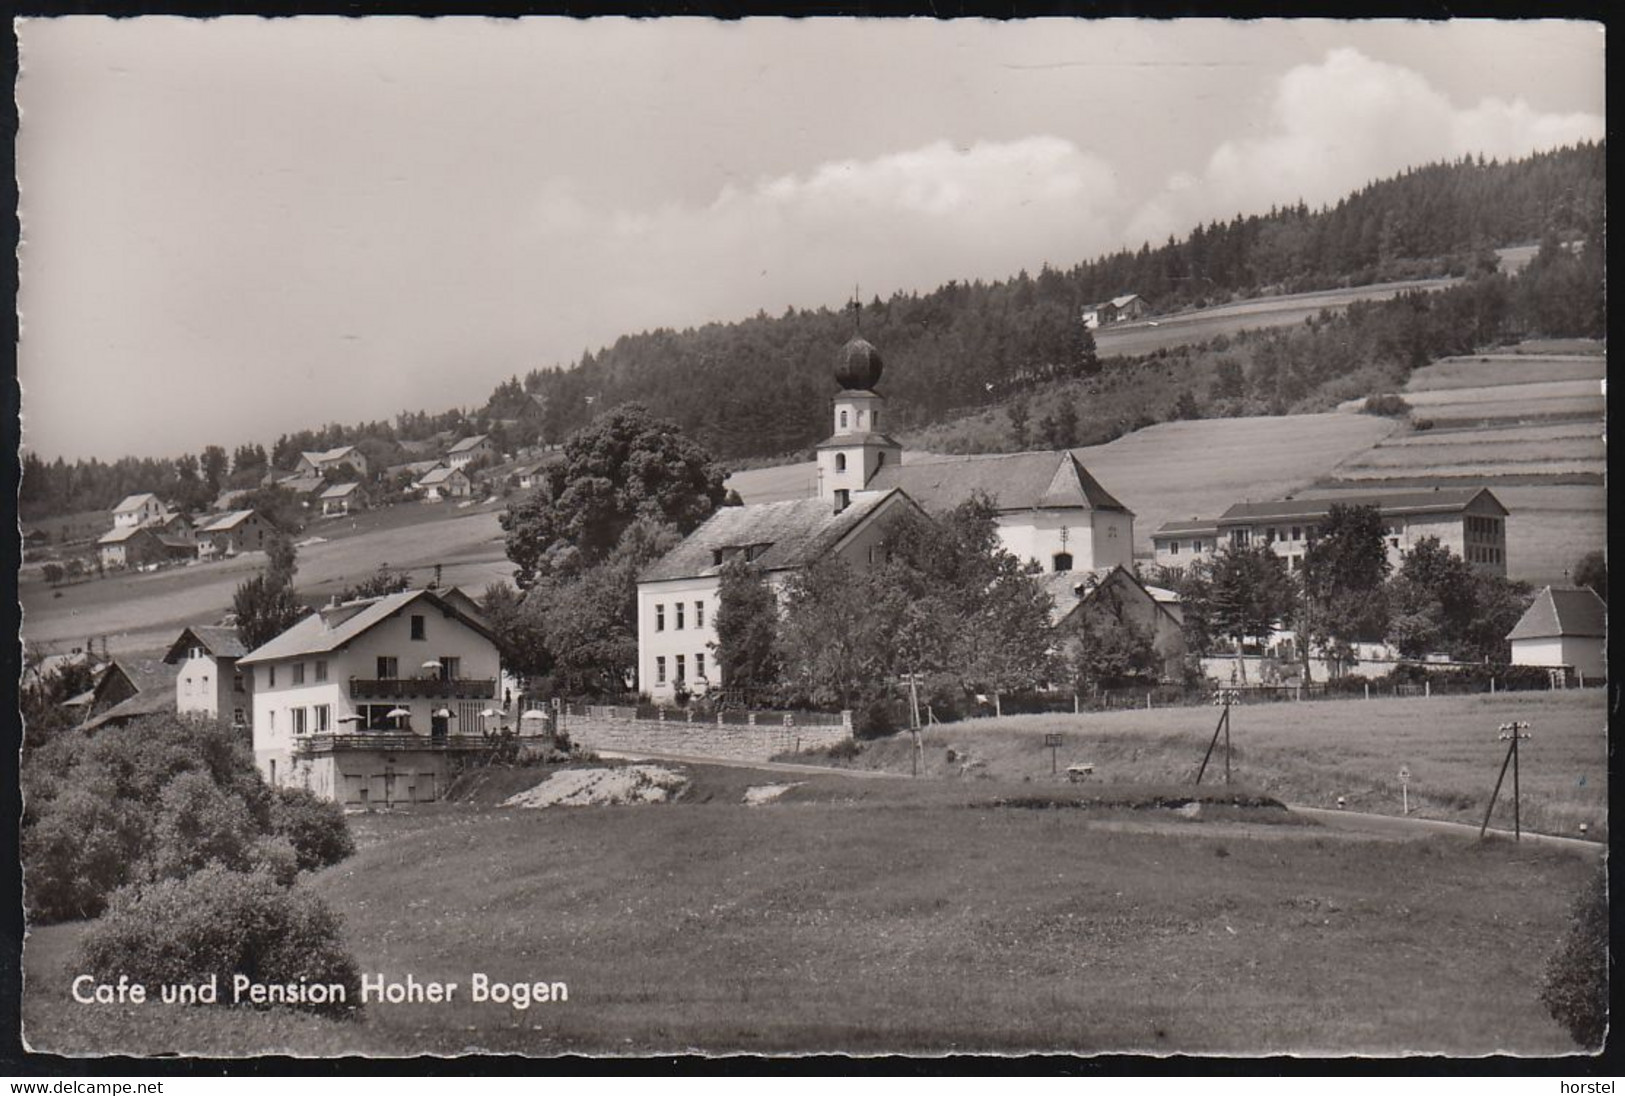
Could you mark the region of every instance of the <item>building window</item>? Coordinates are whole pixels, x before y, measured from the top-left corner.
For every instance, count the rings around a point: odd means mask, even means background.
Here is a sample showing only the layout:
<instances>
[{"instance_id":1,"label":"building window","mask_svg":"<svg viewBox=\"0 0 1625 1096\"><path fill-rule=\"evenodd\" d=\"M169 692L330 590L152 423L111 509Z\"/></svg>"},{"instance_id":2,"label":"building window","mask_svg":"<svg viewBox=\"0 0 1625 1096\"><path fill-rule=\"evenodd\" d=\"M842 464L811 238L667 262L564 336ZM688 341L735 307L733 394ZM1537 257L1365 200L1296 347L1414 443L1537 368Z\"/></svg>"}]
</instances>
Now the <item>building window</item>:
<instances>
[{"instance_id":1,"label":"building window","mask_svg":"<svg viewBox=\"0 0 1625 1096\"><path fill-rule=\"evenodd\" d=\"M674 630L683 630L685 625L685 603L681 602L677 602L674 607L675 611Z\"/></svg>"},{"instance_id":2,"label":"building window","mask_svg":"<svg viewBox=\"0 0 1625 1096\"><path fill-rule=\"evenodd\" d=\"M1245 547L1248 542L1248 531L1245 529L1234 529L1231 534L1233 546L1240 547Z\"/></svg>"},{"instance_id":3,"label":"building window","mask_svg":"<svg viewBox=\"0 0 1625 1096\"><path fill-rule=\"evenodd\" d=\"M426 640L426 624L425 617L421 615L412 615L410 618L410 634L412 640Z\"/></svg>"},{"instance_id":4,"label":"building window","mask_svg":"<svg viewBox=\"0 0 1625 1096\"><path fill-rule=\"evenodd\" d=\"M307 733L306 709L302 707L295 707L290 709L292 733L297 736Z\"/></svg>"},{"instance_id":5,"label":"building window","mask_svg":"<svg viewBox=\"0 0 1625 1096\"><path fill-rule=\"evenodd\" d=\"M328 680L327 671L327 661L318 659L315 663L315 682L325 682Z\"/></svg>"},{"instance_id":6,"label":"building window","mask_svg":"<svg viewBox=\"0 0 1625 1096\"><path fill-rule=\"evenodd\" d=\"M291 673L291 685L301 685L305 683L305 667L304 663L301 662L292 664Z\"/></svg>"},{"instance_id":7,"label":"building window","mask_svg":"<svg viewBox=\"0 0 1625 1096\"><path fill-rule=\"evenodd\" d=\"M267 666L267 687L275 687L276 683L276 674L275 665L273 664Z\"/></svg>"},{"instance_id":8,"label":"building window","mask_svg":"<svg viewBox=\"0 0 1625 1096\"><path fill-rule=\"evenodd\" d=\"M315 720L315 732L324 733L329 731L331 727L331 706L326 704L314 706Z\"/></svg>"},{"instance_id":9,"label":"building window","mask_svg":"<svg viewBox=\"0 0 1625 1096\"><path fill-rule=\"evenodd\" d=\"M1168 544L1169 555L1178 555L1180 552L1180 541L1173 541Z\"/></svg>"},{"instance_id":10,"label":"building window","mask_svg":"<svg viewBox=\"0 0 1625 1096\"><path fill-rule=\"evenodd\" d=\"M1073 557L1070 553L1064 552L1060 552L1053 555L1053 570L1058 573L1067 572L1071 572L1073 565Z\"/></svg>"},{"instance_id":11,"label":"building window","mask_svg":"<svg viewBox=\"0 0 1625 1096\"><path fill-rule=\"evenodd\" d=\"M241 707L237 707L233 709L233 725L239 727L244 726L246 722L245 709Z\"/></svg>"},{"instance_id":12,"label":"building window","mask_svg":"<svg viewBox=\"0 0 1625 1096\"><path fill-rule=\"evenodd\" d=\"M695 670L697 679L703 679L706 677L705 666L705 655L702 653L696 653L695 658Z\"/></svg>"},{"instance_id":13,"label":"building window","mask_svg":"<svg viewBox=\"0 0 1625 1096\"><path fill-rule=\"evenodd\" d=\"M845 453L837 453L835 459L835 468L836 472L845 472L847 468L847 461Z\"/></svg>"},{"instance_id":14,"label":"building window","mask_svg":"<svg viewBox=\"0 0 1625 1096\"><path fill-rule=\"evenodd\" d=\"M839 412L839 425L841 429L845 429L848 425L848 412L844 409Z\"/></svg>"},{"instance_id":15,"label":"building window","mask_svg":"<svg viewBox=\"0 0 1625 1096\"><path fill-rule=\"evenodd\" d=\"M666 681L666 658L663 656L657 656L655 660L656 670L656 684L664 684Z\"/></svg>"},{"instance_id":16,"label":"building window","mask_svg":"<svg viewBox=\"0 0 1625 1096\"><path fill-rule=\"evenodd\" d=\"M440 661L441 666L440 675L443 681L453 681L461 678L460 667L460 657L454 656L441 656Z\"/></svg>"},{"instance_id":17,"label":"building window","mask_svg":"<svg viewBox=\"0 0 1625 1096\"><path fill-rule=\"evenodd\" d=\"M665 607L662 603L655 606L655 631L665 631Z\"/></svg>"},{"instance_id":18,"label":"building window","mask_svg":"<svg viewBox=\"0 0 1625 1096\"><path fill-rule=\"evenodd\" d=\"M682 682L686 679L685 664L685 656L680 654L675 656L675 681Z\"/></svg>"},{"instance_id":19,"label":"building window","mask_svg":"<svg viewBox=\"0 0 1625 1096\"><path fill-rule=\"evenodd\" d=\"M1302 526L1293 526L1291 538L1294 541L1302 541Z\"/></svg>"},{"instance_id":20,"label":"building window","mask_svg":"<svg viewBox=\"0 0 1625 1096\"><path fill-rule=\"evenodd\" d=\"M876 467L877 469L884 465L886 456L886 452L882 451L876 454Z\"/></svg>"},{"instance_id":21,"label":"building window","mask_svg":"<svg viewBox=\"0 0 1625 1096\"><path fill-rule=\"evenodd\" d=\"M879 411L877 409L871 413L871 430L878 430L879 424Z\"/></svg>"},{"instance_id":22,"label":"building window","mask_svg":"<svg viewBox=\"0 0 1625 1096\"><path fill-rule=\"evenodd\" d=\"M838 510L843 510L849 506L850 500L850 491L847 489L839 489L834 492L835 501Z\"/></svg>"},{"instance_id":23,"label":"building window","mask_svg":"<svg viewBox=\"0 0 1625 1096\"><path fill-rule=\"evenodd\" d=\"M189 696L192 692L192 680L189 676L184 679L184 693Z\"/></svg>"},{"instance_id":24,"label":"building window","mask_svg":"<svg viewBox=\"0 0 1625 1096\"><path fill-rule=\"evenodd\" d=\"M704 615L704 604L701 600L694 603L694 616L696 628L703 628L705 620Z\"/></svg>"},{"instance_id":25,"label":"building window","mask_svg":"<svg viewBox=\"0 0 1625 1096\"><path fill-rule=\"evenodd\" d=\"M236 671L233 675L233 691L236 693L245 693L245 675L240 671Z\"/></svg>"},{"instance_id":26,"label":"building window","mask_svg":"<svg viewBox=\"0 0 1625 1096\"><path fill-rule=\"evenodd\" d=\"M1107 533L1108 539L1116 539L1118 535L1118 526L1113 525L1108 526Z\"/></svg>"},{"instance_id":27,"label":"building window","mask_svg":"<svg viewBox=\"0 0 1625 1096\"><path fill-rule=\"evenodd\" d=\"M376 675L378 679L385 680L398 678L398 666L396 656L378 656L376 660Z\"/></svg>"}]
</instances>

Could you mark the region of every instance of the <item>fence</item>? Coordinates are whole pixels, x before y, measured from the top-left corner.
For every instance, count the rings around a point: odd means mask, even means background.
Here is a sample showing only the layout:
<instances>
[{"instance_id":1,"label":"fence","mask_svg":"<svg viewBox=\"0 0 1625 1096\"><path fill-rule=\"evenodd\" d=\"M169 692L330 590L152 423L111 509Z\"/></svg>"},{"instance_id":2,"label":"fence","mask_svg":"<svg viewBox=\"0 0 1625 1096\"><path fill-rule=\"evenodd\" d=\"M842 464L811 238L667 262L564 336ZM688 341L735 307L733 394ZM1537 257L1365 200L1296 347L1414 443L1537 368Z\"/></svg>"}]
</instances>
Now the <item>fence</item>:
<instances>
[{"instance_id":1,"label":"fence","mask_svg":"<svg viewBox=\"0 0 1625 1096\"><path fill-rule=\"evenodd\" d=\"M713 714L686 709L606 705L566 705L561 708L563 729L572 741L593 750L659 754L704 759L766 761L775 755L809 749L827 748L852 736L851 713L722 710Z\"/></svg>"}]
</instances>

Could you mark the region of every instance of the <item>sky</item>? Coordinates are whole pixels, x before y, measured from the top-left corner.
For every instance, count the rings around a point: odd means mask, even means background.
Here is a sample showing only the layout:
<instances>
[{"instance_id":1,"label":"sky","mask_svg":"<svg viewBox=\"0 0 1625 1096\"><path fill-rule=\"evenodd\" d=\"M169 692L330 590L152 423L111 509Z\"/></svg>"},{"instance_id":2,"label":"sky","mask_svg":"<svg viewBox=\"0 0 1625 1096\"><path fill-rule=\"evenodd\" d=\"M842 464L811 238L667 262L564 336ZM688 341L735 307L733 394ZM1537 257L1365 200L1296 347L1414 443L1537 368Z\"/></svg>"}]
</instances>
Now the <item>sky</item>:
<instances>
[{"instance_id":1,"label":"sky","mask_svg":"<svg viewBox=\"0 0 1625 1096\"><path fill-rule=\"evenodd\" d=\"M480 405L501 379L571 362L627 333L844 304L858 285L864 298L1075 263L1300 199L1315 207L1412 165L1474 153L1505 158L1604 135L1604 32L1596 23L1526 22L742 20L216 19L71 17L18 22L22 446L47 458L175 456L321 426Z\"/></svg>"}]
</instances>

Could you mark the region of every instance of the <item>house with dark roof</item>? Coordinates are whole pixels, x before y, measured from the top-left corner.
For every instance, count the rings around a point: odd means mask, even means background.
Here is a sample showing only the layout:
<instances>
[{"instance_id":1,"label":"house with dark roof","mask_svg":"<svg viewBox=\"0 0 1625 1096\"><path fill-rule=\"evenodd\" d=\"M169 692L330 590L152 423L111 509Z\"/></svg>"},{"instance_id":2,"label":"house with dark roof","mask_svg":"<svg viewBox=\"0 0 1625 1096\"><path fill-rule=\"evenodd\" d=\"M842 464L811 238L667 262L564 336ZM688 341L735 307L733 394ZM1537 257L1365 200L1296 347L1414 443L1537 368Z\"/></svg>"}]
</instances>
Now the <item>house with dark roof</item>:
<instances>
[{"instance_id":1,"label":"house with dark roof","mask_svg":"<svg viewBox=\"0 0 1625 1096\"><path fill-rule=\"evenodd\" d=\"M1194 559L1208 559L1223 545L1264 545L1285 558L1292 569L1301 568L1303 555L1336 504L1376 507L1381 515L1390 563L1397 568L1407 553L1421 540L1431 537L1479 569L1502 576L1507 573L1506 522L1509 512L1488 488L1444 488L1427 491L1394 492L1237 503L1216 518L1164 523L1152 536L1155 561L1165 566L1184 567Z\"/></svg>"},{"instance_id":2,"label":"house with dark roof","mask_svg":"<svg viewBox=\"0 0 1625 1096\"><path fill-rule=\"evenodd\" d=\"M366 456L356 446L347 445L320 452L302 452L295 470L302 477L318 477L347 468L357 475L364 476L368 473L368 462Z\"/></svg>"},{"instance_id":3,"label":"house with dark roof","mask_svg":"<svg viewBox=\"0 0 1625 1096\"><path fill-rule=\"evenodd\" d=\"M1511 647L1511 662L1516 665L1573 669L1581 681L1601 682L1606 679L1606 605L1590 587L1561 587L1547 586L1539 592L1507 637Z\"/></svg>"},{"instance_id":4,"label":"house with dark roof","mask_svg":"<svg viewBox=\"0 0 1625 1096\"><path fill-rule=\"evenodd\" d=\"M493 730L501 671L495 639L487 624L460 599L420 589L325 606L237 661L237 668L249 676L255 763L270 784L303 787L324 798L357 808L434 800L443 793L464 753L489 747L484 732Z\"/></svg>"},{"instance_id":5,"label":"house with dark roof","mask_svg":"<svg viewBox=\"0 0 1625 1096\"><path fill-rule=\"evenodd\" d=\"M234 627L193 625L183 630L163 658L163 663L176 667L175 710L181 714L196 714L230 727L248 730L252 711L251 675L237 671L237 662L248 652Z\"/></svg>"}]
</instances>

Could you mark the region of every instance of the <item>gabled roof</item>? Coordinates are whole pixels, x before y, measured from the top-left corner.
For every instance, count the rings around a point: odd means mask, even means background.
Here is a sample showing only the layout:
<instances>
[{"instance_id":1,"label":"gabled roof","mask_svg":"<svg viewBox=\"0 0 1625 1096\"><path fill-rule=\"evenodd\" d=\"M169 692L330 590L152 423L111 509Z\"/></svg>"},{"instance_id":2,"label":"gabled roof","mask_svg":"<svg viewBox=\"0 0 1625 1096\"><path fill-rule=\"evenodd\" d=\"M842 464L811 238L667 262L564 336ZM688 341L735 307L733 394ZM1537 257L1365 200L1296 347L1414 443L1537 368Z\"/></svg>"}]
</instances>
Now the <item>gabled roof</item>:
<instances>
[{"instance_id":1,"label":"gabled roof","mask_svg":"<svg viewBox=\"0 0 1625 1096\"><path fill-rule=\"evenodd\" d=\"M1216 536L1218 532L1217 521L1194 519L1186 521L1167 521L1152 534L1153 539L1178 536Z\"/></svg>"},{"instance_id":2,"label":"gabled roof","mask_svg":"<svg viewBox=\"0 0 1625 1096\"><path fill-rule=\"evenodd\" d=\"M174 664L184 660L192 648L200 648L214 658L240 658L248 652L234 627L203 625L195 625L186 627L163 657L163 662Z\"/></svg>"},{"instance_id":3,"label":"gabled roof","mask_svg":"<svg viewBox=\"0 0 1625 1096\"><path fill-rule=\"evenodd\" d=\"M1138 294L1130 294L1121 296L1115 297L1109 302L1112 306L1120 308L1136 300L1140 299Z\"/></svg>"},{"instance_id":4,"label":"gabled roof","mask_svg":"<svg viewBox=\"0 0 1625 1096\"><path fill-rule=\"evenodd\" d=\"M1509 512L1487 488L1446 488L1429 491L1355 495L1313 499L1292 499L1254 503L1238 503L1226 510L1217 521L1222 524L1237 524L1262 520L1324 518L1335 503L1350 506L1377 506L1384 516L1464 511L1481 496L1486 496L1503 517Z\"/></svg>"},{"instance_id":5,"label":"gabled roof","mask_svg":"<svg viewBox=\"0 0 1625 1096\"><path fill-rule=\"evenodd\" d=\"M223 515L198 530L200 534L223 532L228 532L240 525L256 512L251 509L234 511Z\"/></svg>"},{"instance_id":6,"label":"gabled roof","mask_svg":"<svg viewBox=\"0 0 1625 1096\"><path fill-rule=\"evenodd\" d=\"M857 431L835 435L818 444L817 449L845 448L857 445L870 444L886 445L901 450L901 444L884 433L865 431Z\"/></svg>"},{"instance_id":7,"label":"gabled roof","mask_svg":"<svg viewBox=\"0 0 1625 1096\"><path fill-rule=\"evenodd\" d=\"M465 451L476 447L487 440L487 435L472 435L456 442L448 451L448 455Z\"/></svg>"},{"instance_id":8,"label":"gabled roof","mask_svg":"<svg viewBox=\"0 0 1625 1096\"><path fill-rule=\"evenodd\" d=\"M176 710L176 682L180 667L156 663L157 673L142 673L137 693L86 721L82 726L86 730L93 730L106 724L116 723L146 715Z\"/></svg>"},{"instance_id":9,"label":"gabled roof","mask_svg":"<svg viewBox=\"0 0 1625 1096\"><path fill-rule=\"evenodd\" d=\"M127 497L116 506L113 512L118 513L137 510L141 508L150 501L156 501L156 496L151 493L138 493Z\"/></svg>"},{"instance_id":10,"label":"gabled roof","mask_svg":"<svg viewBox=\"0 0 1625 1096\"><path fill-rule=\"evenodd\" d=\"M240 659L238 664L245 665L329 652L342 648L363 634L409 607L421 602L436 608L457 619L486 639L495 642L494 635L482 621L430 590L419 588L377 598L361 599L322 609L305 617L282 633Z\"/></svg>"},{"instance_id":11,"label":"gabled roof","mask_svg":"<svg viewBox=\"0 0 1625 1096\"><path fill-rule=\"evenodd\" d=\"M356 447L352 445L345 445L321 452L301 452L302 458L317 466L326 463L337 461L354 451Z\"/></svg>"},{"instance_id":12,"label":"gabled roof","mask_svg":"<svg viewBox=\"0 0 1625 1096\"><path fill-rule=\"evenodd\" d=\"M357 491L362 487L357 481L335 485L322 492L319 498L324 499L334 499L343 498Z\"/></svg>"},{"instance_id":13,"label":"gabled roof","mask_svg":"<svg viewBox=\"0 0 1625 1096\"><path fill-rule=\"evenodd\" d=\"M320 475L294 475L278 481L277 486L299 495L305 495L325 486L326 482Z\"/></svg>"},{"instance_id":14,"label":"gabled roof","mask_svg":"<svg viewBox=\"0 0 1625 1096\"><path fill-rule=\"evenodd\" d=\"M1041 576L1040 581L1054 602L1051 617L1052 626L1060 624L1082 605L1092 601L1106 586L1128 584L1128 589L1137 589L1155 605L1157 611L1177 623L1167 606L1178 603L1178 598L1170 592L1146 586L1134 573L1120 565L1105 570L1052 573Z\"/></svg>"},{"instance_id":15,"label":"gabled roof","mask_svg":"<svg viewBox=\"0 0 1625 1096\"><path fill-rule=\"evenodd\" d=\"M665 556L648 566L639 576L639 583L711 576L723 569L714 554L719 551L764 546L754 561L765 571L794 569L810 564L840 544L846 537L887 508L899 505L918 508L905 493L895 491L855 493L846 509L836 512L833 503L822 498L803 499L721 508Z\"/></svg>"},{"instance_id":16,"label":"gabled roof","mask_svg":"<svg viewBox=\"0 0 1625 1096\"><path fill-rule=\"evenodd\" d=\"M1606 605L1594 591L1587 587L1548 587L1541 590L1506 638L1510 640L1521 640L1566 637L1587 638L1606 638Z\"/></svg>"},{"instance_id":17,"label":"gabled roof","mask_svg":"<svg viewBox=\"0 0 1625 1096\"><path fill-rule=\"evenodd\" d=\"M870 490L902 489L929 512L948 511L979 491L992 498L1000 512L1048 508L1124 511L1128 509L1097 482L1069 450L958 457L886 466L879 469L867 485Z\"/></svg>"}]
</instances>

